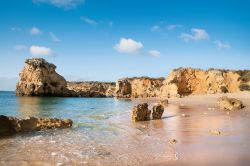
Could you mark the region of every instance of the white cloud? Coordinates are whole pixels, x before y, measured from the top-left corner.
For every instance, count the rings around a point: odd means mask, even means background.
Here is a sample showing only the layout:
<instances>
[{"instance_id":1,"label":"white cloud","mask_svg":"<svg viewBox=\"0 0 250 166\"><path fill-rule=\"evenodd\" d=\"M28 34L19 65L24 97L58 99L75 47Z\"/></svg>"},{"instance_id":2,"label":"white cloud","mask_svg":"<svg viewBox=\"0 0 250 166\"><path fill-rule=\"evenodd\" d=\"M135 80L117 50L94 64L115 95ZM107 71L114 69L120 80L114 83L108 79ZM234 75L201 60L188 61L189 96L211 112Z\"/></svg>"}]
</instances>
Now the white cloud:
<instances>
[{"instance_id":1,"label":"white cloud","mask_svg":"<svg viewBox=\"0 0 250 166\"><path fill-rule=\"evenodd\" d=\"M37 56L48 55L52 55L53 53L52 49L50 48L45 47L41 46L32 46L29 48L30 54Z\"/></svg>"},{"instance_id":2,"label":"white cloud","mask_svg":"<svg viewBox=\"0 0 250 166\"><path fill-rule=\"evenodd\" d=\"M32 1L36 4L45 3L50 4L59 8L70 9L75 8L79 5L80 5L84 4L85 0L34 0Z\"/></svg>"},{"instance_id":3,"label":"white cloud","mask_svg":"<svg viewBox=\"0 0 250 166\"><path fill-rule=\"evenodd\" d=\"M231 47L230 43L224 43L219 40L218 40L214 41L214 42L217 47L217 49L220 49L218 50L223 49L227 49L231 48Z\"/></svg>"},{"instance_id":4,"label":"white cloud","mask_svg":"<svg viewBox=\"0 0 250 166\"><path fill-rule=\"evenodd\" d=\"M15 48L16 50L21 51L28 49L27 48L27 46L25 45L16 45Z\"/></svg>"},{"instance_id":5,"label":"white cloud","mask_svg":"<svg viewBox=\"0 0 250 166\"><path fill-rule=\"evenodd\" d=\"M82 16L81 19L82 20L86 23L92 25L97 25L98 24L97 21L94 20L84 16Z\"/></svg>"},{"instance_id":6,"label":"white cloud","mask_svg":"<svg viewBox=\"0 0 250 166\"><path fill-rule=\"evenodd\" d=\"M173 30L177 28L180 28L182 26L178 24L171 24L173 25L169 25L165 27L169 30Z\"/></svg>"},{"instance_id":7,"label":"white cloud","mask_svg":"<svg viewBox=\"0 0 250 166\"><path fill-rule=\"evenodd\" d=\"M156 25L155 25L151 27L151 31L153 32L157 32L160 31L160 26Z\"/></svg>"},{"instance_id":8,"label":"white cloud","mask_svg":"<svg viewBox=\"0 0 250 166\"><path fill-rule=\"evenodd\" d=\"M157 50L150 50L149 53L151 56L158 57L160 56L160 52Z\"/></svg>"},{"instance_id":9,"label":"white cloud","mask_svg":"<svg viewBox=\"0 0 250 166\"><path fill-rule=\"evenodd\" d=\"M209 34L203 29L192 28L191 31L191 33L190 34L186 33L182 33L180 37L180 38L186 42L193 41L208 40L209 38Z\"/></svg>"},{"instance_id":10,"label":"white cloud","mask_svg":"<svg viewBox=\"0 0 250 166\"><path fill-rule=\"evenodd\" d=\"M41 34L40 28L39 30L37 27L32 27L29 32L31 35L37 35Z\"/></svg>"},{"instance_id":11,"label":"white cloud","mask_svg":"<svg viewBox=\"0 0 250 166\"><path fill-rule=\"evenodd\" d=\"M121 53L124 53L135 54L139 53L142 48L143 48L143 44L140 42L138 42L132 39L121 38L118 44L117 43L114 47L115 50Z\"/></svg>"},{"instance_id":12,"label":"white cloud","mask_svg":"<svg viewBox=\"0 0 250 166\"><path fill-rule=\"evenodd\" d=\"M57 42L61 42L61 41L54 33L50 32L49 31L50 38L51 36L52 41Z\"/></svg>"}]
</instances>

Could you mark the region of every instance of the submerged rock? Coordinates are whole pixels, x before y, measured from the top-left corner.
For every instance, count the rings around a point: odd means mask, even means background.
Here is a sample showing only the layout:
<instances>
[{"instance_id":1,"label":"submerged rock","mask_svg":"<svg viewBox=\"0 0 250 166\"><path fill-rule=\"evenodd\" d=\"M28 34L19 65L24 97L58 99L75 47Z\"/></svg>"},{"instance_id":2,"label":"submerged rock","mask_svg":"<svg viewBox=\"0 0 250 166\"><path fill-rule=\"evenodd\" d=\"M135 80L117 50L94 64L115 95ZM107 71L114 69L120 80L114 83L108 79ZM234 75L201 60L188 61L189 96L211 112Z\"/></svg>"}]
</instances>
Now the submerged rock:
<instances>
[{"instance_id":1,"label":"submerged rock","mask_svg":"<svg viewBox=\"0 0 250 166\"><path fill-rule=\"evenodd\" d=\"M19 132L23 132L36 131L44 129L63 128L67 128L72 126L73 122L71 119L67 119L47 118L39 118L31 117L24 119L19 119L14 117L10 117L2 115L0 117L0 136L7 136L12 135Z\"/></svg>"},{"instance_id":2,"label":"submerged rock","mask_svg":"<svg viewBox=\"0 0 250 166\"><path fill-rule=\"evenodd\" d=\"M232 98L229 98L225 96L220 98L219 98L217 102L220 108L221 109L228 110L226 111L237 110L242 109L244 107L242 102L240 100Z\"/></svg>"},{"instance_id":3,"label":"submerged rock","mask_svg":"<svg viewBox=\"0 0 250 166\"><path fill-rule=\"evenodd\" d=\"M162 104L158 104L154 106L153 107L152 115L153 119L161 119L162 115L164 111L164 106Z\"/></svg>"},{"instance_id":4,"label":"submerged rock","mask_svg":"<svg viewBox=\"0 0 250 166\"><path fill-rule=\"evenodd\" d=\"M135 121L145 121L150 119L150 116L151 112L148 108L148 104L146 103L142 103L144 104L138 104L138 105L133 107L132 112L132 120Z\"/></svg>"}]
</instances>

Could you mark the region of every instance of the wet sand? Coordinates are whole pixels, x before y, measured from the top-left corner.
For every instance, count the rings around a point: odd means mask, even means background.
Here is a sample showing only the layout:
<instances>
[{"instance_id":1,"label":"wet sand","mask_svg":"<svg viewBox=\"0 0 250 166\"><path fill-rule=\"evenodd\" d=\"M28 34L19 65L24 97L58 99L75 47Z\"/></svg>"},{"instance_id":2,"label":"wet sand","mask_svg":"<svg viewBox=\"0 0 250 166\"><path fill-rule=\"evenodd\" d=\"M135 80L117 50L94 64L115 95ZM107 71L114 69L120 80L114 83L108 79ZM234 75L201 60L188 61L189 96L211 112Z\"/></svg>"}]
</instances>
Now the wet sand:
<instances>
[{"instance_id":1,"label":"wet sand","mask_svg":"<svg viewBox=\"0 0 250 166\"><path fill-rule=\"evenodd\" d=\"M80 123L72 129L58 130L25 134L3 139L0 140L0 165L106 165L139 165L151 166L160 165L224 165L250 165L250 93L238 93L236 94L227 94L227 96L240 99L246 107L241 110L228 113L218 109L216 102L217 98L223 95L190 96L183 98L175 98L169 99L170 104L165 107L165 111L162 119L135 123L130 120L130 110L124 109L121 114L100 114L89 115L89 117L94 118L97 123ZM131 101L131 106L143 102L149 102L151 107L158 99L137 99ZM218 136L208 130L217 130L221 132ZM172 139L177 139L177 144L171 144L168 142Z\"/></svg>"},{"instance_id":2,"label":"wet sand","mask_svg":"<svg viewBox=\"0 0 250 166\"><path fill-rule=\"evenodd\" d=\"M156 165L191 165L189 166L198 165L229 165L246 166L250 165L250 93L245 92L243 93L226 94L226 96L236 98L242 100L244 105L247 106L244 109L227 113L226 111L221 110L217 107L216 100L224 94L193 96L182 98L175 98L169 100L171 104L167 109L169 111L169 115L176 116L173 118L168 118L166 126L171 137L179 141L174 146L178 154L178 160L165 163L160 163ZM221 131L219 135L209 132L209 130L214 130Z\"/></svg>"}]
</instances>

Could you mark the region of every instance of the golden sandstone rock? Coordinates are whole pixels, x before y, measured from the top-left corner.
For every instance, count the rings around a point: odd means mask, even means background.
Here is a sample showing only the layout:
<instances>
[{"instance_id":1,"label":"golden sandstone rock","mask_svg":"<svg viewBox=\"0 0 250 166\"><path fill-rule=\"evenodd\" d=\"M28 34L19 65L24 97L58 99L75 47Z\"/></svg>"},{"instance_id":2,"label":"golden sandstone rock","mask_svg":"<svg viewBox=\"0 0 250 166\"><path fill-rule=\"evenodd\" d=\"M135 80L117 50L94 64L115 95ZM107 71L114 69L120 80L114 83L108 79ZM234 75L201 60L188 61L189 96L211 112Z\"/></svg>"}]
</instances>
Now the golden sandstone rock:
<instances>
[{"instance_id":1,"label":"golden sandstone rock","mask_svg":"<svg viewBox=\"0 0 250 166\"><path fill-rule=\"evenodd\" d=\"M138 105L133 107L132 112L132 120L135 121L143 121L150 120L151 111L148 108L148 104L146 103L142 103L144 104L138 104Z\"/></svg>"},{"instance_id":2,"label":"golden sandstone rock","mask_svg":"<svg viewBox=\"0 0 250 166\"><path fill-rule=\"evenodd\" d=\"M55 71L56 67L54 64L48 63L45 59L39 58L34 58L32 59L26 59L24 67L19 75L20 79L16 87L16 95L19 96L58 96L89 97L112 97L114 93L115 89L115 83L103 82L68 82L60 75Z\"/></svg>"},{"instance_id":3,"label":"golden sandstone rock","mask_svg":"<svg viewBox=\"0 0 250 166\"><path fill-rule=\"evenodd\" d=\"M221 110L222 109L229 111L242 109L244 107L242 102L240 100L232 98L229 98L225 96L220 98L219 98L217 102Z\"/></svg>"},{"instance_id":4,"label":"golden sandstone rock","mask_svg":"<svg viewBox=\"0 0 250 166\"><path fill-rule=\"evenodd\" d=\"M164 106L161 104L156 104L154 107L153 105L152 114L153 119L161 119L162 115L164 111Z\"/></svg>"},{"instance_id":5,"label":"golden sandstone rock","mask_svg":"<svg viewBox=\"0 0 250 166\"><path fill-rule=\"evenodd\" d=\"M6 136L16 134L14 133L25 132L36 131L45 129L62 128L67 128L72 126L73 122L71 119L67 119L47 118L39 118L31 117L24 119L19 119L14 117L10 117L2 115L0 115L0 136Z\"/></svg>"},{"instance_id":6,"label":"golden sandstone rock","mask_svg":"<svg viewBox=\"0 0 250 166\"><path fill-rule=\"evenodd\" d=\"M116 83L108 82L66 82L66 80L55 71L56 67L54 64L49 63L45 60L41 58L34 58L32 59L26 59L24 67L19 75L20 79L17 85L16 90L17 96L63 96L86 97L113 97L113 96L121 98L138 98L157 97L162 98L177 97L181 97L186 95L207 94L234 92L243 91L243 90L250 91L250 70L240 70L236 71L230 70L213 69L205 70L189 68L180 68L172 70L170 74L166 79L160 78L139 77L119 79Z\"/></svg>"}]
</instances>

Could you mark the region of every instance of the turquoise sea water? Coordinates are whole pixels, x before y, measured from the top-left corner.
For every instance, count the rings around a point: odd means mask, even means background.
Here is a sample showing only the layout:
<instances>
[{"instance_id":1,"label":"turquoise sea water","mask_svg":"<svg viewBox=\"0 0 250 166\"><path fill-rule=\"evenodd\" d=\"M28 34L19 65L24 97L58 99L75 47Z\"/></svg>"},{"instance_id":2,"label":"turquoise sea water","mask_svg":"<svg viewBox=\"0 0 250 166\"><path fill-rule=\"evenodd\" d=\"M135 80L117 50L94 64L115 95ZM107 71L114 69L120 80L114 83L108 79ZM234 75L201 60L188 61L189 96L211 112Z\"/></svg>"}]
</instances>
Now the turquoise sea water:
<instances>
[{"instance_id":1,"label":"turquoise sea water","mask_svg":"<svg viewBox=\"0 0 250 166\"><path fill-rule=\"evenodd\" d=\"M167 161L174 158L175 153L173 149L167 145L167 133L164 132L164 125L162 121L135 123L131 122L130 113L131 107L141 102L140 100L120 100L113 98L73 98L51 97L16 97L14 92L0 92L0 115L15 116L19 118L24 118L29 116L40 117L45 117L68 118L72 119L74 123L72 129L59 129L19 134L9 138L0 139L0 165L20 164L20 162L24 162L29 165L34 165L38 163L53 165L63 164L74 165L81 165L85 164L89 165L139 165L153 161L157 158L157 162Z\"/></svg>"}]
</instances>

